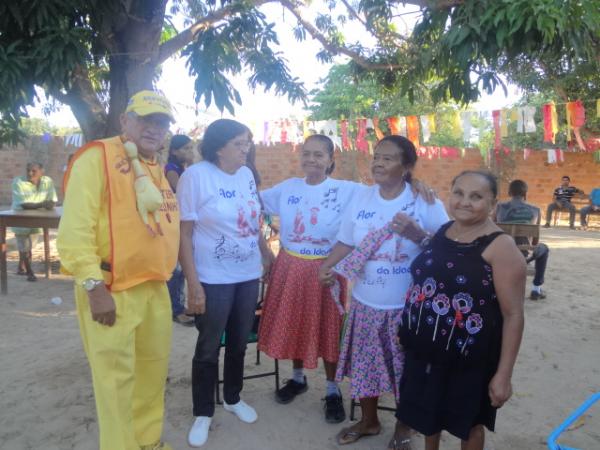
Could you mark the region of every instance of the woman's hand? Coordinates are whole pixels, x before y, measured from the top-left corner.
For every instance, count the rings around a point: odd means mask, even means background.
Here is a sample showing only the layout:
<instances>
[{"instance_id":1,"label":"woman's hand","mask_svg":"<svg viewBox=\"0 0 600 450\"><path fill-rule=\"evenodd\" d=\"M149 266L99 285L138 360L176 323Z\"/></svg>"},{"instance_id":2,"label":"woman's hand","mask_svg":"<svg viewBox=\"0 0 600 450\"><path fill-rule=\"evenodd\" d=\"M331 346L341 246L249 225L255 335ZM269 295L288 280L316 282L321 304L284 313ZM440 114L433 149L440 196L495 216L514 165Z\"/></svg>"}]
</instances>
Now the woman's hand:
<instances>
[{"instance_id":1,"label":"woman's hand","mask_svg":"<svg viewBox=\"0 0 600 450\"><path fill-rule=\"evenodd\" d=\"M396 233L418 244L428 235L420 226L416 221L409 216L403 213L397 213L392 220L392 230Z\"/></svg>"},{"instance_id":2,"label":"woman's hand","mask_svg":"<svg viewBox=\"0 0 600 450\"><path fill-rule=\"evenodd\" d=\"M199 281L195 280L190 283L188 280L188 307L186 311L187 314L194 314L192 315L204 314L206 309L206 298L204 290L202 286Z\"/></svg>"},{"instance_id":3,"label":"woman's hand","mask_svg":"<svg viewBox=\"0 0 600 450\"><path fill-rule=\"evenodd\" d=\"M488 388L488 394L490 398L492 406L498 408L502 407L505 402L512 396L512 387L511 383L510 378L496 373L490 382Z\"/></svg>"},{"instance_id":4,"label":"woman's hand","mask_svg":"<svg viewBox=\"0 0 600 450\"><path fill-rule=\"evenodd\" d=\"M335 276L332 270L328 265L322 264L319 269L318 274L318 278L320 283L324 286L330 286L334 283L335 277Z\"/></svg>"},{"instance_id":5,"label":"woman's hand","mask_svg":"<svg viewBox=\"0 0 600 450\"><path fill-rule=\"evenodd\" d=\"M410 184L411 184L412 191L414 195L421 195L425 201L429 204L433 204L437 198L436 191L426 184L419 180L413 179Z\"/></svg>"}]
</instances>

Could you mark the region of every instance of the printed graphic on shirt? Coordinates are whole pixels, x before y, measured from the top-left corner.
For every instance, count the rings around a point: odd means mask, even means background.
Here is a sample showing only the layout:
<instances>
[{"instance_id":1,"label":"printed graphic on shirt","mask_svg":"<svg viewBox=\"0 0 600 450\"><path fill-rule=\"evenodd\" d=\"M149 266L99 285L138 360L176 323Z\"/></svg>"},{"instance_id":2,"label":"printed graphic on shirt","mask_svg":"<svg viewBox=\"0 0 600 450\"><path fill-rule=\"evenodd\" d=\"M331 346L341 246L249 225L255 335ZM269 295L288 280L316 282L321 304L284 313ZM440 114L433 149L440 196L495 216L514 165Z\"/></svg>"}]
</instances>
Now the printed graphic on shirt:
<instances>
[{"instance_id":1,"label":"printed graphic on shirt","mask_svg":"<svg viewBox=\"0 0 600 450\"><path fill-rule=\"evenodd\" d=\"M213 254L214 258L220 261L229 260L237 263L246 261L252 258L256 252L257 244L253 241L250 245L250 249L246 251L241 249L240 245L227 239L225 235L222 235L216 240Z\"/></svg>"},{"instance_id":2,"label":"printed graphic on shirt","mask_svg":"<svg viewBox=\"0 0 600 450\"><path fill-rule=\"evenodd\" d=\"M353 288L353 296L360 302L379 309L403 308L404 295L410 283L410 263L421 252L418 244L393 232L368 258ZM348 245L358 246L370 232L380 230L388 224L397 213L403 213L415 220L421 227L430 232L437 229L436 224L444 223L447 219L443 206L438 202L430 207L419 197L415 197L408 188L400 196L393 200L385 200L380 197L378 187L373 187L364 191L354 200L355 204L353 209L342 224L338 239Z\"/></svg>"},{"instance_id":3,"label":"printed graphic on shirt","mask_svg":"<svg viewBox=\"0 0 600 450\"><path fill-rule=\"evenodd\" d=\"M131 164L129 158L125 156L119 155L116 157L117 161L114 166L120 173L125 174L129 173L131 170Z\"/></svg>"},{"instance_id":4,"label":"printed graphic on shirt","mask_svg":"<svg viewBox=\"0 0 600 450\"><path fill-rule=\"evenodd\" d=\"M292 230L287 236L290 242L299 243L309 243L313 245L323 247L332 245L332 241L328 238L315 236L314 233L319 231L320 213L328 212L337 215L341 214L342 206L338 199L339 187L333 187L324 192L318 206L310 206L309 201L301 196L290 195L287 200L287 205L298 205L295 215ZM329 253L329 249L325 253L317 248L312 251L307 253L320 256L324 256ZM305 212L308 212L308 217L303 216ZM306 251L301 253L306 254Z\"/></svg>"},{"instance_id":5,"label":"printed graphic on shirt","mask_svg":"<svg viewBox=\"0 0 600 450\"><path fill-rule=\"evenodd\" d=\"M409 254L405 251L406 245L405 239L394 232L386 241L394 240L393 248L386 242L380 247L379 251L375 252L369 259L369 261L384 261L392 263L406 263L410 258ZM416 200L411 201L400 208L399 212L403 213L414 219L419 223L419 219L414 217ZM381 226L371 223L369 225L369 232L373 231ZM397 271L397 273L407 273L407 269L403 272L401 267L395 267L391 270ZM378 273L389 271L386 267L378 269ZM368 216L376 213L365 213L364 216ZM384 222L383 218L381 218L380 222Z\"/></svg>"},{"instance_id":6,"label":"printed graphic on shirt","mask_svg":"<svg viewBox=\"0 0 600 450\"><path fill-rule=\"evenodd\" d=\"M321 202L321 206L326 209L330 209L337 213L341 213L341 205L338 201L338 193L339 187L334 187L336 188L331 188L324 194L324 198Z\"/></svg>"},{"instance_id":7,"label":"printed graphic on shirt","mask_svg":"<svg viewBox=\"0 0 600 450\"><path fill-rule=\"evenodd\" d=\"M158 211L164 212L167 220L170 224L172 222L172 218L170 213L178 211L178 204L175 196L170 189L161 189L162 199L163 197L163 202Z\"/></svg>"}]
</instances>

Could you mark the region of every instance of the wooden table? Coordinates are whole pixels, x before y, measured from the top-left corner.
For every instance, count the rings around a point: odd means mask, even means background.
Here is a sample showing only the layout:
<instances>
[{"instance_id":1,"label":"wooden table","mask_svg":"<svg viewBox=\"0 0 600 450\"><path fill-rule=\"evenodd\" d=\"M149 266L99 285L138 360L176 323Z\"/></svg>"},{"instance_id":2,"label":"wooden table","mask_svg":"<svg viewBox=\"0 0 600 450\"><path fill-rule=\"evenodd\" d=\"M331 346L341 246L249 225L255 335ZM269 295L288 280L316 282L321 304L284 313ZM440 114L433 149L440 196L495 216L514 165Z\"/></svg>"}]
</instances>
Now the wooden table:
<instances>
[{"instance_id":1,"label":"wooden table","mask_svg":"<svg viewBox=\"0 0 600 450\"><path fill-rule=\"evenodd\" d=\"M40 209L36 210L14 210L0 211L0 291L2 295L7 295L7 260L6 233L7 227L16 227L39 228L43 228L44 244L45 266L45 275L48 279L50 275L49 246L49 235L48 230L51 228L57 228L62 214L62 208L58 207L51 210Z\"/></svg>"}]
</instances>

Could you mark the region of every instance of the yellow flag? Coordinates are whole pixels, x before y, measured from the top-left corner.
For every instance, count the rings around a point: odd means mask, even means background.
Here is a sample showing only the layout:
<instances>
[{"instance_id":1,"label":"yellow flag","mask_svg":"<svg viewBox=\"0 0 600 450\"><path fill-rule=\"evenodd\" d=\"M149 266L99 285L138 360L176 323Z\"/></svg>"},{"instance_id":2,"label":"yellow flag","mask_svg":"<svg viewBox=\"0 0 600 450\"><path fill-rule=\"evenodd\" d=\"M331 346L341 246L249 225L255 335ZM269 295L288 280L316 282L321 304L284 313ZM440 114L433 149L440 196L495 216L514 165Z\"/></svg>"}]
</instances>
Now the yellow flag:
<instances>
[{"instance_id":1,"label":"yellow flag","mask_svg":"<svg viewBox=\"0 0 600 450\"><path fill-rule=\"evenodd\" d=\"M428 116L429 124L429 128L431 133L435 133L436 131L436 125L435 118L435 114L429 114ZM599 117L600 115L600 100L598 100L598 105Z\"/></svg>"}]
</instances>

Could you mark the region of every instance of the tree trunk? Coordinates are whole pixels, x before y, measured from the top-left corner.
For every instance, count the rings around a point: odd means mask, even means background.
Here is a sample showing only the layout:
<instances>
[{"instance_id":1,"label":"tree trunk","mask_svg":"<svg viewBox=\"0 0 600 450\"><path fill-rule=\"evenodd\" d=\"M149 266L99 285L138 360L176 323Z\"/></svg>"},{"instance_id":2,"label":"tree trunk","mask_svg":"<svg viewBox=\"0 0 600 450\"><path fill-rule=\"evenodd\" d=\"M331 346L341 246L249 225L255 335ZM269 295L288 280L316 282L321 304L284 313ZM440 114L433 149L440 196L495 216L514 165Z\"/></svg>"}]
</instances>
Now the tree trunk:
<instances>
[{"instance_id":1,"label":"tree trunk","mask_svg":"<svg viewBox=\"0 0 600 450\"><path fill-rule=\"evenodd\" d=\"M122 5L128 9L114 15L103 18L106 22L102 28L109 30L110 40L108 47L111 54L108 58L110 70L109 79L109 107L106 111L92 85L88 72L84 67L73 76L71 89L66 94L54 93L55 97L62 102L69 105L79 124L86 141L118 135L121 131L120 116L126 108L128 99L139 90L152 90L158 62L158 52L167 0L135 0Z\"/></svg>"}]
</instances>

